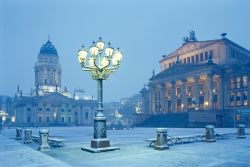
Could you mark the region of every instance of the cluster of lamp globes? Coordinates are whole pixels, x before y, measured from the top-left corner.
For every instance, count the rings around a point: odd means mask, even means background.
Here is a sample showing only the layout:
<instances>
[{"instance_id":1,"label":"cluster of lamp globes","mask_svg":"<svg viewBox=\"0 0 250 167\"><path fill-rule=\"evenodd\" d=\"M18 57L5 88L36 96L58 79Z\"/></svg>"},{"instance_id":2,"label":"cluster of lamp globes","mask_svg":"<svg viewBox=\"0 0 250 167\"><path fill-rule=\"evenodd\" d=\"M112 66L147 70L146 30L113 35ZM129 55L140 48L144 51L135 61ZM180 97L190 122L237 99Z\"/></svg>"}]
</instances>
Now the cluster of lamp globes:
<instances>
[{"instance_id":1,"label":"cluster of lamp globes","mask_svg":"<svg viewBox=\"0 0 250 167\"><path fill-rule=\"evenodd\" d=\"M82 45L82 47L78 52L77 56L78 56L79 63L85 68L90 70L93 69L101 70L109 67L118 68L121 60L123 56L122 53L119 48L115 49L111 46L110 41L107 46L106 48L105 46L105 42L103 42L101 36L97 42L93 41L93 42L88 51ZM90 56L88 58L88 53L89 51Z\"/></svg>"}]
</instances>

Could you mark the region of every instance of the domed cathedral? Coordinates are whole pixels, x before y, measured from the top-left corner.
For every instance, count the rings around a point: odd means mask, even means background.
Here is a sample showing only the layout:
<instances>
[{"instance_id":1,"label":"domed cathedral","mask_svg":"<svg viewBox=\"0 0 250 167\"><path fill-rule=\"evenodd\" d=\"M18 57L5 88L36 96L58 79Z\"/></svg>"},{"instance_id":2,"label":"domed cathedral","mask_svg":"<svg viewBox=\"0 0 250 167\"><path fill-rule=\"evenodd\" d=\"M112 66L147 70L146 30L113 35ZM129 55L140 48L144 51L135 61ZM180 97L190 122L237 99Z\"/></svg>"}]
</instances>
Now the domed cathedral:
<instances>
[{"instance_id":1,"label":"domed cathedral","mask_svg":"<svg viewBox=\"0 0 250 167\"><path fill-rule=\"evenodd\" d=\"M96 109L96 101L91 97L84 94L77 96L75 93L80 91L76 88L72 94L66 89L68 88L61 89L61 80L62 70L59 61L59 57L57 51L55 47L49 39L40 49L38 56L38 59L34 67L35 71L35 89L32 89L31 94L24 93L18 86L17 92L14 98L13 103L13 114L9 114L15 118L13 124L16 126L60 126L83 125L89 125L93 124L93 120Z\"/></svg>"},{"instance_id":2,"label":"domed cathedral","mask_svg":"<svg viewBox=\"0 0 250 167\"><path fill-rule=\"evenodd\" d=\"M38 55L38 59L36 63L34 68L35 70L35 94L40 96L49 93L55 92L59 92L61 87L61 78L62 70L59 61L59 57L56 49L50 40L49 40L43 45L42 46Z\"/></svg>"}]
</instances>

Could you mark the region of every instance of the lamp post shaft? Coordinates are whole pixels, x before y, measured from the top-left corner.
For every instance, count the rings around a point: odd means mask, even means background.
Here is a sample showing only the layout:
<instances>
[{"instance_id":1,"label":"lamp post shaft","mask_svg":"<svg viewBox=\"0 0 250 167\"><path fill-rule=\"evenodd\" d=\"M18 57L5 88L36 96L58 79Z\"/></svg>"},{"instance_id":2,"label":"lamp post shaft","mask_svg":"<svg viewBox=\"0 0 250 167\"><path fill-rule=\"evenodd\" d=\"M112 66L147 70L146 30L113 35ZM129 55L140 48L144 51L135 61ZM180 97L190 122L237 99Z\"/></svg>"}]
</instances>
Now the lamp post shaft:
<instances>
[{"instance_id":1,"label":"lamp post shaft","mask_svg":"<svg viewBox=\"0 0 250 167\"><path fill-rule=\"evenodd\" d=\"M97 112L96 117L104 117L103 110L103 81L102 79L98 79L97 82L97 89L98 93L97 91L98 97L98 101Z\"/></svg>"}]
</instances>

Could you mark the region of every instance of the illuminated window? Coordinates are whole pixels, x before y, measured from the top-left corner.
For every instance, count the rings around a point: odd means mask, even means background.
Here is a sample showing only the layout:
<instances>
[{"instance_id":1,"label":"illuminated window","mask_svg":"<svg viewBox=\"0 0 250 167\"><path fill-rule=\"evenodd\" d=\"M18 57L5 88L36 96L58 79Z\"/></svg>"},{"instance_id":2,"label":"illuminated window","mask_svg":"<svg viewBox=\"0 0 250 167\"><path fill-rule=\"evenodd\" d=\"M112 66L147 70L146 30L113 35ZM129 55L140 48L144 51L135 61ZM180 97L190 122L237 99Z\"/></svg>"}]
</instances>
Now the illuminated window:
<instances>
[{"instance_id":1,"label":"illuminated window","mask_svg":"<svg viewBox=\"0 0 250 167\"><path fill-rule=\"evenodd\" d=\"M230 93L230 106L233 107L234 105L234 99L235 93Z\"/></svg>"},{"instance_id":2,"label":"illuminated window","mask_svg":"<svg viewBox=\"0 0 250 167\"><path fill-rule=\"evenodd\" d=\"M236 105L239 106L241 105L241 92L237 92L236 97Z\"/></svg>"},{"instance_id":3,"label":"illuminated window","mask_svg":"<svg viewBox=\"0 0 250 167\"><path fill-rule=\"evenodd\" d=\"M247 91L243 91L243 105L246 106L248 105L248 98L247 94L248 92Z\"/></svg>"},{"instance_id":4,"label":"illuminated window","mask_svg":"<svg viewBox=\"0 0 250 167\"><path fill-rule=\"evenodd\" d=\"M243 86L244 88L248 87L248 76L243 76Z\"/></svg>"},{"instance_id":5,"label":"illuminated window","mask_svg":"<svg viewBox=\"0 0 250 167\"><path fill-rule=\"evenodd\" d=\"M231 78L230 81L230 89L234 89L235 85L234 78Z\"/></svg>"},{"instance_id":6,"label":"illuminated window","mask_svg":"<svg viewBox=\"0 0 250 167\"><path fill-rule=\"evenodd\" d=\"M236 80L236 88L238 89L242 87L240 87L241 77L237 77Z\"/></svg>"}]
</instances>

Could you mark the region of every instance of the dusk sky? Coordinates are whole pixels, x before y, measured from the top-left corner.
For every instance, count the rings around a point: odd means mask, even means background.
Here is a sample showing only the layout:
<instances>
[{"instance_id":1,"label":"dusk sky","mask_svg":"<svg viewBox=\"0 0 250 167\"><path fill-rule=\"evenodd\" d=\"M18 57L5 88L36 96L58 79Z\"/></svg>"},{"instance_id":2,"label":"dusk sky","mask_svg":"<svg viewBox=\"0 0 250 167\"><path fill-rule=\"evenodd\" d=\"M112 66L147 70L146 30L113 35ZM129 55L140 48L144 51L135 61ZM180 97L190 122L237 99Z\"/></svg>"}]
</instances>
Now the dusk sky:
<instances>
[{"instance_id":1,"label":"dusk sky","mask_svg":"<svg viewBox=\"0 0 250 167\"><path fill-rule=\"evenodd\" d=\"M87 93L96 97L97 87L96 83L87 72L82 71L76 57L77 52L83 43L88 47L90 46L92 41L97 40L100 34L105 42L110 41L116 48L118 45L123 52L124 56L119 70L111 75L107 81L104 81L104 102L117 101L121 98L125 97L129 97L139 92L148 81L152 74L154 68L157 74L160 70L159 61L162 57L162 55L170 53L182 45L182 37L187 36L189 30L195 30L197 39L202 40L216 39L221 38L220 34L226 32L229 39L250 50L250 0L244 0L143 0L73 0L69 1L63 0L0 0L0 75L1 79L0 84L0 95L7 95L14 96L18 83L25 94L29 93L30 89L34 87L34 67L40 48L48 39L48 34L58 53L62 70L62 87L67 86L68 90L72 91L76 88L84 89Z\"/></svg>"}]
</instances>

